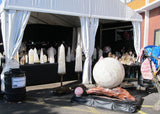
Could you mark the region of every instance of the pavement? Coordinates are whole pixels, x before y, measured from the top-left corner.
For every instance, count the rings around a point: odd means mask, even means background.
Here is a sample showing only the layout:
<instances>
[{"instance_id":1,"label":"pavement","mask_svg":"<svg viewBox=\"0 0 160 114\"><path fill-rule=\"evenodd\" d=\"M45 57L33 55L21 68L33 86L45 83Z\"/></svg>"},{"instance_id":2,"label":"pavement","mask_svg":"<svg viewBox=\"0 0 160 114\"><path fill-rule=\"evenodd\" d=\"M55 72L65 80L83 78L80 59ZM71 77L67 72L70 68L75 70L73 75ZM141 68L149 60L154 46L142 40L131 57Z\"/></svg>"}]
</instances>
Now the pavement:
<instances>
[{"instance_id":1,"label":"pavement","mask_svg":"<svg viewBox=\"0 0 160 114\"><path fill-rule=\"evenodd\" d=\"M53 83L49 84L40 85L32 86L27 86L26 89L26 98L23 102L15 103L11 103L7 102L2 99L0 101L0 114L126 114L126 112L122 112L104 109L97 108L95 107L91 107L84 105L77 104L75 103L71 103L70 100L73 95L73 93L65 95L59 96L53 94L53 90L61 85L59 84L61 83ZM141 95L144 100L142 104L141 109L134 113L135 114L160 114L160 112L154 111L152 108L158 99L158 93L156 92L152 92L148 94L142 89L140 91L139 89L135 91L137 92L130 90L131 94L132 93L136 93L136 95ZM74 81L66 81L68 82L63 82L63 86L67 86L76 82Z\"/></svg>"}]
</instances>

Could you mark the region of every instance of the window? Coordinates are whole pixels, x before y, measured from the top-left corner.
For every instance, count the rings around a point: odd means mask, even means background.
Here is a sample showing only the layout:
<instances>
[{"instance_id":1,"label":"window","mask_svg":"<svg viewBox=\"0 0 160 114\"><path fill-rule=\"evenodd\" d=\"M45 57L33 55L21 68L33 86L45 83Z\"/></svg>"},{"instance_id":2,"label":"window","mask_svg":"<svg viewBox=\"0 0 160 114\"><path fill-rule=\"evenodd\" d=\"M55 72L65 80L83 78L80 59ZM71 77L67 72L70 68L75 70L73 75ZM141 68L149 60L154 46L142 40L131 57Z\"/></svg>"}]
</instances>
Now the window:
<instances>
[{"instance_id":1,"label":"window","mask_svg":"<svg viewBox=\"0 0 160 114\"><path fill-rule=\"evenodd\" d=\"M135 0L120 0L124 3L127 4Z\"/></svg>"},{"instance_id":2,"label":"window","mask_svg":"<svg viewBox=\"0 0 160 114\"><path fill-rule=\"evenodd\" d=\"M160 46L160 29L156 30L155 29L154 38L154 45L159 46Z\"/></svg>"},{"instance_id":3,"label":"window","mask_svg":"<svg viewBox=\"0 0 160 114\"><path fill-rule=\"evenodd\" d=\"M126 2L127 4L135 0L126 0Z\"/></svg>"}]
</instances>

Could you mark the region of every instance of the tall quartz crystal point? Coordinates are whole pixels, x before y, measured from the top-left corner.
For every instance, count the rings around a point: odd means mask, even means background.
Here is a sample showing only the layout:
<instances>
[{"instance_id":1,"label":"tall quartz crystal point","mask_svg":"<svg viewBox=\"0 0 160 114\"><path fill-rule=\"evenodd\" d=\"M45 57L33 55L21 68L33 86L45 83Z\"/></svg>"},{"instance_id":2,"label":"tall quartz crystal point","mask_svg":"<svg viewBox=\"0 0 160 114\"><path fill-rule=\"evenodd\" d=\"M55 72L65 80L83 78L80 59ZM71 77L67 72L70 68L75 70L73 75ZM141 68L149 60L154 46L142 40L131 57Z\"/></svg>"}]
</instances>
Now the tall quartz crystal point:
<instances>
[{"instance_id":1,"label":"tall quartz crystal point","mask_svg":"<svg viewBox=\"0 0 160 114\"><path fill-rule=\"evenodd\" d=\"M39 63L39 59L38 55L37 50L38 49L34 48L34 63Z\"/></svg>"},{"instance_id":2,"label":"tall quartz crystal point","mask_svg":"<svg viewBox=\"0 0 160 114\"><path fill-rule=\"evenodd\" d=\"M65 59L65 49L63 44L62 43L58 50L58 74L65 74L66 72Z\"/></svg>"},{"instance_id":3,"label":"tall quartz crystal point","mask_svg":"<svg viewBox=\"0 0 160 114\"><path fill-rule=\"evenodd\" d=\"M43 58L44 63L47 63L47 54L46 56L44 53Z\"/></svg>"},{"instance_id":4,"label":"tall quartz crystal point","mask_svg":"<svg viewBox=\"0 0 160 114\"><path fill-rule=\"evenodd\" d=\"M25 63L28 63L28 55L25 55Z\"/></svg>"},{"instance_id":5,"label":"tall quartz crystal point","mask_svg":"<svg viewBox=\"0 0 160 114\"><path fill-rule=\"evenodd\" d=\"M76 49L76 55L75 68L75 72L82 72L82 50L80 46L78 45Z\"/></svg>"},{"instance_id":6,"label":"tall quartz crystal point","mask_svg":"<svg viewBox=\"0 0 160 114\"><path fill-rule=\"evenodd\" d=\"M41 48L40 57L40 63L43 64L44 62L44 57L43 52L43 48Z\"/></svg>"},{"instance_id":7,"label":"tall quartz crystal point","mask_svg":"<svg viewBox=\"0 0 160 114\"><path fill-rule=\"evenodd\" d=\"M72 49L71 52L71 61L75 61L74 53L74 49Z\"/></svg>"},{"instance_id":8,"label":"tall quartz crystal point","mask_svg":"<svg viewBox=\"0 0 160 114\"><path fill-rule=\"evenodd\" d=\"M48 52L48 59L49 63L55 63L55 61L54 54L55 56L54 52L55 54L55 49L52 47L50 47L47 52Z\"/></svg>"},{"instance_id":9,"label":"tall quartz crystal point","mask_svg":"<svg viewBox=\"0 0 160 114\"><path fill-rule=\"evenodd\" d=\"M33 49L30 49L29 52L28 56L29 54L29 64L34 64L34 53Z\"/></svg>"},{"instance_id":10,"label":"tall quartz crystal point","mask_svg":"<svg viewBox=\"0 0 160 114\"><path fill-rule=\"evenodd\" d=\"M67 53L66 60L67 62L71 62L71 51L69 46L68 48L68 52Z\"/></svg>"}]
</instances>

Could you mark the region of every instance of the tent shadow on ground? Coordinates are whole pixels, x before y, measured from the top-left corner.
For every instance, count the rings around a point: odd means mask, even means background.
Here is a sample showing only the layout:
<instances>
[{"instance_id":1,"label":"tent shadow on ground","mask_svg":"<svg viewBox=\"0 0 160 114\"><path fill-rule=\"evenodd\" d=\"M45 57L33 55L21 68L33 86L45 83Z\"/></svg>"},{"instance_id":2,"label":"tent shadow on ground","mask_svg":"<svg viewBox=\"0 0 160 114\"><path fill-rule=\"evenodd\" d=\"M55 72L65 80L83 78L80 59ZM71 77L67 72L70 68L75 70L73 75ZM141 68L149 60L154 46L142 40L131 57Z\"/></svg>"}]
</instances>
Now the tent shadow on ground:
<instances>
[{"instance_id":1,"label":"tent shadow on ground","mask_svg":"<svg viewBox=\"0 0 160 114\"><path fill-rule=\"evenodd\" d=\"M126 89L127 91L133 95L138 95L142 97L148 96L149 94L156 93L158 92L156 88L153 87L148 89L149 90L143 89L145 88L139 89L137 91L136 87L134 87L132 88Z\"/></svg>"},{"instance_id":2,"label":"tent shadow on ground","mask_svg":"<svg viewBox=\"0 0 160 114\"><path fill-rule=\"evenodd\" d=\"M54 110L56 107L56 111L59 107L61 109L63 107L68 106L66 107L71 106L73 105L70 101L70 100L73 95L72 93L70 94L65 95L57 96L53 94L53 89L43 89L27 91L26 94L25 100L21 103L10 103L3 100L0 100L0 102L1 108L0 106L1 113L6 114L11 114L15 113L22 114L30 114L28 113L37 114L57 114L59 113ZM64 86L68 86L70 85L66 85ZM57 88L59 88L58 86ZM75 103L74 105L75 106ZM9 110L6 110L7 109Z\"/></svg>"},{"instance_id":3,"label":"tent shadow on ground","mask_svg":"<svg viewBox=\"0 0 160 114\"><path fill-rule=\"evenodd\" d=\"M55 87L57 88L52 87L54 88L47 89L43 89L31 90L26 92L26 99L21 103L5 103L5 101L1 100L0 101L0 105L1 105L0 109L3 114L7 113L14 114L12 113L26 114L30 113L35 114L35 113L42 114L58 114L58 111L56 110L63 110L63 107L70 107L78 105L81 105L76 103L71 103L71 99L73 95L73 90L70 94L62 95L54 95L52 90L57 89L61 87ZM129 89L128 91L133 95L140 95L142 98L148 95L148 93L147 93L143 90ZM72 82L74 83L70 83L63 86L67 87L71 87L70 86L74 87L78 86L78 83L76 82ZM155 92L157 91L152 91ZM6 110L7 109L9 110Z\"/></svg>"},{"instance_id":4,"label":"tent shadow on ground","mask_svg":"<svg viewBox=\"0 0 160 114\"><path fill-rule=\"evenodd\" d=\"M55 89L54 87L50 89L40 89L27 91L26 94L25 100L21 103L12 103L4 101L6 100L1 99L0 102L1 107L0 108L2 114L11 114L15 113L22 114L30 114L28 113L37 114L57 114L59 113L55 111L54 108L58 108L56 110L59 108L67 106L71 106L73 105L70 101L70 100L73 95L72 93L64 95L58 96L53 94L53 89ZM64 85L65 87L69 86L73 84L77 84L77 82L73 82L75 83L72 83ZM55 87L58 88L60 87ZM75 104L74 105L75 107Z\"/></svg>"}]
</instances>

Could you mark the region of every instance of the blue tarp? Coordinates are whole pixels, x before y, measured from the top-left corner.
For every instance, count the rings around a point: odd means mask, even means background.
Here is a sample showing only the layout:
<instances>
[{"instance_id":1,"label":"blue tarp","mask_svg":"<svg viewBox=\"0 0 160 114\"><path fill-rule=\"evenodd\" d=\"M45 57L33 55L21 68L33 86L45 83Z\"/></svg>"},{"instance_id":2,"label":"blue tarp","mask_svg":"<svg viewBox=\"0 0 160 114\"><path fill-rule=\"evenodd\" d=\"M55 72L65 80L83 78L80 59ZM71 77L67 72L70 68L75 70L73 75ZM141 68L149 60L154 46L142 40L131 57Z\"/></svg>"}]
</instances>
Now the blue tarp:
<instances>
[{"instance_id":1,"label":"blue tarp","mask_svg":"<svg viewBox=\"0 0 160 114\"><path fill-rule=\"evenodd\" d=\"M153 56L157 58L158 59L160 55L160 46L148 45L150 46L146 46L144 49L144 52L149 56ZM156 58L150 57L153 63L155 64L157 70L158 66L159 68L158 61L159 60L154 59Z\"/></svg>"}]
</instances>

